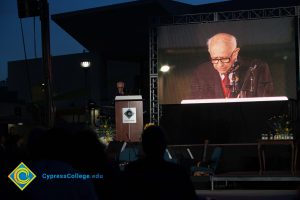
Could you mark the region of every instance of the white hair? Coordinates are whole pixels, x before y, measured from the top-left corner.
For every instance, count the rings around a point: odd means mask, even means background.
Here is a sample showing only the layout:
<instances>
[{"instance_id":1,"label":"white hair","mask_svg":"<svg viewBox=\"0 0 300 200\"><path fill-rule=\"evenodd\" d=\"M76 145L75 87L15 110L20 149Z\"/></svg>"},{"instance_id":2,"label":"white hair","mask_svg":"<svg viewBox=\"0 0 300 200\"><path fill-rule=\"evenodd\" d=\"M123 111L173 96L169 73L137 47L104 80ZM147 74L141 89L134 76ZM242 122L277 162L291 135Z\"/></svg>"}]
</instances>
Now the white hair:
<instances>
[{"instance_id":1,"label":"white hair","mask_svg":"<svg viewBox=\"0 0 300 200\"><path fill-rule=\"evenodd\" d=\"M232 48L232 52L237 46L237 41L236 37L230 34L226 33L219 33L217 34L216 34L207 40L207 44L208 50L210 53L211 45L213 44L217 44L215 43L221 42L230 48Z\"/></svg>"}]
</instances>

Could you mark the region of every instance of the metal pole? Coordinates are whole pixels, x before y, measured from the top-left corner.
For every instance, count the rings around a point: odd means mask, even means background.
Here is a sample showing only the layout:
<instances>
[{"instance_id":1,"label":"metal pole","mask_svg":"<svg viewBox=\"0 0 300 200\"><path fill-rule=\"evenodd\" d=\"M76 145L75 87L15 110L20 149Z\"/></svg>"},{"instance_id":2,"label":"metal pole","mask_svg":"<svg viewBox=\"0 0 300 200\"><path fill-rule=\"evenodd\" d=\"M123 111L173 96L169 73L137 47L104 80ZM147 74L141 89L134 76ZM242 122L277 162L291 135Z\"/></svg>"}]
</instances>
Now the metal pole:
<instances>
[{"instance_id":1,"label":"metal pole","mask_svg":"<svg viewBox=\"0 0 300 200\"><path fill-rule=\"evenodd\" d=\"M86 99L85 108L86 106L86 112L87 124L90 125L91 125L91 115L90 100L90 89L88 83L88 73L89 67L82 68L84 69L85 87L86 97Z\"/></svg>"},{"instance_id":2,"label":"metal pole","mask_svg":"<svg viewBox=\"0 0 300 200\"><path fill-rule=\"evenodd\" d=\"M48 126L49 127L53 127L54 125L54 119L55 113L53 101L52 96L52 68L51 63L50 46L49 15L49 8L48 1L46 0L42 0L40 3L41 9L40 18L41 22L42 44L42 52L43 68L44 72L45 90L45 106L44 108L45 112L44 125Z\"/></svg>"},{"instance_id":3,"label":"metal pole","mask_svg":"<svg viewBox=\"0 0 300 200\"><path fill-rule=\"evenodd\" d=\"M88 102L89 95L89 91L87 82L87 78L88 68L84 68L84 73L85 85L86 97L87 95L86 101Z\"/></svg>"}]
</instances>

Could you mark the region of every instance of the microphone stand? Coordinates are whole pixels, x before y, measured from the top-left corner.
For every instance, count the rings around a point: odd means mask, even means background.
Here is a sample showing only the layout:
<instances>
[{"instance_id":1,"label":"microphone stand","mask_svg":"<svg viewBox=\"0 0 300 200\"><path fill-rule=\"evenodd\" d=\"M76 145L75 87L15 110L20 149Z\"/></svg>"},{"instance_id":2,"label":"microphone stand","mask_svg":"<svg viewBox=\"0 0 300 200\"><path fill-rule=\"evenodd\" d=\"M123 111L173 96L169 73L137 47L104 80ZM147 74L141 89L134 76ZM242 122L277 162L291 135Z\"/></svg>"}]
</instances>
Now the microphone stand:
<instances>
[{"instance_id":1,"label":"microphone stand","mask_svg":"<svg viewBox=\"0 0 300 200\"><path fill-rule=\"evenodd\" d=\"M232 92L232 96L235 96L237 92L237 86L236 79L236 75L235 71L233 71L232 78L232 89L231 94Z\"/></svg>"},{"instance_id":2,"label":"microphone stand","mask_svg":"<svg viewBox=\"0 0 300 200\"><path fill-rule=\"evenodd\" d=\"M236 97L237 93L238 95L237 80L238 82L236 72L239 67L239 63L236 61L235 61L232 67L232 80L231 95L232 97Z\"/></svg>"},{"instance_id":3,"label":"microphone stand","mask_svg":"<svg viewBox=\"0 0 300 200\"><path fill-rule=\"evenodd\" d=\"M250 87L249 92L252 94L250 95L252 98L254 91L254 71L257 67L256 63L254 66L249 68L250 72L249 72L244 80L241 90L241 91L239 95L237 96L240 96L241 94L241 97L247 97L247 95L242 95L241 93L241 92L245 91L246 83L249 78L250 80Z\"/></svg>"},{"instance_id":4,"label":"microphone stand","mask_svg":"<svg viewBox=\"0 0 300 200\"><path fill-rule=\"evenodd\" d=\"M256 64L254 67L250 67L250 90L249 90L253 95L254 89L254 71L257 66Z\"/></svg>"}]
</instances>

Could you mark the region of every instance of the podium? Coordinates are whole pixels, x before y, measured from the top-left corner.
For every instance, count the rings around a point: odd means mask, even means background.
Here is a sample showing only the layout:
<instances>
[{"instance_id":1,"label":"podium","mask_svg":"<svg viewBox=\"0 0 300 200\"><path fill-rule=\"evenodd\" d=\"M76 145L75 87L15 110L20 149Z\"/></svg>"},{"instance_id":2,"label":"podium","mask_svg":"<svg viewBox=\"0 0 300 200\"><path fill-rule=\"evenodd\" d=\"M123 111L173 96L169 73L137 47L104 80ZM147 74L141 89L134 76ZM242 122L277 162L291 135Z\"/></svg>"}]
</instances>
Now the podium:
<instances>
[{"instance_id":1,"label":"podium","mask_svg":"<svg viewBox=\"0 0 300 200\"><path fill-rule=\"evenodd\" d=\"M142 96L138 95L132 95L128 96L116 96L115 99L115 115L116 131L116 135L115 140L117 141L134 142L139 142L141 139L141 134L143 130L143 105Z\"/></svg>"}]
</instances>

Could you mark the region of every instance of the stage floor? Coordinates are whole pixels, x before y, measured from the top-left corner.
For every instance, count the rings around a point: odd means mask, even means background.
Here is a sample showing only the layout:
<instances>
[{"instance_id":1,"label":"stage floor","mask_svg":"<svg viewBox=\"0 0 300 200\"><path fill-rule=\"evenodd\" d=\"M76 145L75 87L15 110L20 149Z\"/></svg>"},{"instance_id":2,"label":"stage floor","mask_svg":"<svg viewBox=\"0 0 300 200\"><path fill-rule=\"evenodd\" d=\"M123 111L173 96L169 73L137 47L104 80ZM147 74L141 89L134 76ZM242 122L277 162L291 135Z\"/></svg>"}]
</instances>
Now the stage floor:
<instances>
[{"instance_id":1,"label":"stage floor","mask_svg":"<svg viewBox=\"0 0 300 200\"><path fill-rule=\"evenodd\" d=\"M209 182L211 190L218 189L297 189L300 185L300 176L299 172L294 175L288 171L268 171L261 175L257 171L253 172L248 171L246 172L232 172L217 174L213 176L192 176L191 178L196 188L207 188Z\"/></svg>"},{"instance_id":2,"label":"stage floor","mask_svg":"<svg viewBox=\"0 0 300 200\"><path fill-rule=\"evenodd\" d=\"M294 200L299 198L299 191L297 190L226 190L222 189L224 190L196 190L197 196L201 199L205 199L230 200L282 200Z\"/></svg>"}]
</instances>

